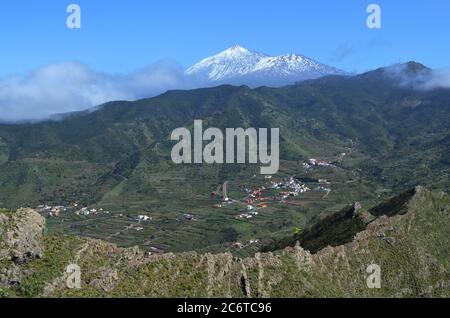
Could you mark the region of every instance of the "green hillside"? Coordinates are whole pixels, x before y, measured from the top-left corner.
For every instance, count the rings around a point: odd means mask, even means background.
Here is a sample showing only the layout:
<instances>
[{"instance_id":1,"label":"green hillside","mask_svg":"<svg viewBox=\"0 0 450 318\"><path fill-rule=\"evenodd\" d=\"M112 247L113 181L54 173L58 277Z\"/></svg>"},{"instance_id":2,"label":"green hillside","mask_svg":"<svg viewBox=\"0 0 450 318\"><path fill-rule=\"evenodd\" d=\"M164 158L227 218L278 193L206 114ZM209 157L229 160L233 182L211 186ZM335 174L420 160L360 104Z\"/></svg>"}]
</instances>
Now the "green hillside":
<instances>
[{"instance_id":1,"label":"green hillside","mask_svg":"<svg viewBox=\"0 0 450 318\"><path fill-rule=\"evenodd\" d=\"M401 86L381 69L354 77L328 77L282 88L257 88L225 86L187 91L170 91L158 97L131 102L111 102L91 111L70 114L62 120L31 123L0 125L0 206L13 209L43 205L82 206L110 211L108 215L82 216L67 212L48 220L49 232L86 236L106 240L124 246L156 247L165 251L224 251L234 241L277 240L290 235L298 228L307 228L324 215L339 211L349 202L360 201L364 207L422 184L431 188L449 191L449 164L450 90L438 89L426 91ZM268 203L268 207L252 220L235 219L246 210L244 188L269 187L271 183L258 174L259 165L174 165L170 158L170 151L174 143L170 141L170 132L179 127L191 128L195 119L202 119L205 127L231 127L280 128L281 168L274 181L293 176L304 181L313 190L299 196L296 200ZM219 209L212 207L221 200L210 195L225 181L229 182L229 195L239 203ZM303 168L310 157L332 162L333 168ZM314 190L320 187L319 179L329 180L331 192L327 194ZM136 217L141 214L152 216L152 222L136 225ZM425 69L420 64L410 63L405 67L409 73ZM185 220L184 214L194 214L195 221ZM240 252L247 255L254 253L259 247ZM268 198L277 192L265 191Z\"/></svg>"},{"instance_id":2,"label":"green hillside","mask_svg":"<svg viewBox=\"0 0 450 318\"><path fill-rule=\"evenodd\" d=\"M149 255L137 247L126 249L101 241L78 237L43 234L45 223L43 218L33 210L20 210L15 213L4 211L0 214L0 262L4 270L0 271L0 297L210 297L430 297L449 297L449 211L450 201L448 195L442 192L431 192L421 187L417 188L367 211L360 208L343 211L317 223L308 234L303 236L299 244L267 253L258 253L251 257L233 257L232 253L208 254L194 252L157 255ZM66 283L68 276L65 268L70 264L77 264L81 270L81 289L69 289ZM380 270L380 289L367 284L369 274L367 269L376 264ZM349 232L355 215L362 221L361 228ZM306 245L315 246L315 252L308 251ZM341 234L352 233L346 237L335 234L341 230Z\"/></svg>"}]
</instances>

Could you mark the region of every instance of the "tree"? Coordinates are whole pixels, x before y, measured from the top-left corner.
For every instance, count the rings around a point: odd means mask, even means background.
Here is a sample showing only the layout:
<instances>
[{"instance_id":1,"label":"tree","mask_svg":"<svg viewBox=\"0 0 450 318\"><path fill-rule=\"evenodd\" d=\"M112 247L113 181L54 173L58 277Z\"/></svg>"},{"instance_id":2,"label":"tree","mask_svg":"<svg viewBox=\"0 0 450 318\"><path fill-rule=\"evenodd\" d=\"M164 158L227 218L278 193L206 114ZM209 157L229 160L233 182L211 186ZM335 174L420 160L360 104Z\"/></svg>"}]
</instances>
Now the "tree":
<instances>
[{"instance_id":1,"label":"tree","mask_svg":"<svg viewBox=\"0 0 450 318\"><path fill-rule=\"evenodd\" d=\"M229 228L222 229L220 232L220 243L235 242L237 241L239 233L232 227L227 227Z\"/></svg>"}]
</instances>

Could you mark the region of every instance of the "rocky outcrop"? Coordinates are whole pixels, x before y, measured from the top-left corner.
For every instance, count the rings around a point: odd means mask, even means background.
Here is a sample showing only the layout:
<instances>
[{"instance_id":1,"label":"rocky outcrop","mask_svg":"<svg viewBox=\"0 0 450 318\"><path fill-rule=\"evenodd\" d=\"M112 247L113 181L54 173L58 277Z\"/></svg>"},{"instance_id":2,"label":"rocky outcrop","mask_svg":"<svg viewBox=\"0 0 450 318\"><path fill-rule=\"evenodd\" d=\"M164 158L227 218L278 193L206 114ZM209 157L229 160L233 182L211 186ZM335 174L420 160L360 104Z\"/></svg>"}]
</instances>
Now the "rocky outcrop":
<instances>
[{"instance_id":1,"label":"rocky outcrop","mask_svg":"<svg viewBox=\"0 0 450 318\"><path fill-rule=\"evenodd\" d=\"M19 284L23 277L24 273L19 266L41 257L44 253L42 240L45 227L45 219L32 209L21 209L12 213L0 213L0 285L5 285L9 286Z\"/></svg>"},{"instance_id":2,"label":"rocky outcrop","mask_svg":"<svg viewBox=\"0 0 450 318\"><path fill-rule=\"evenodd\" d=\"M11 213L8 218L5 214L0 222L3 226L2 241L0 247L0 259L5 259L10 260L17 264L25 263L41 257L43 253L42 240L45 227L45 219L38 213L31 209L21 209L14 213Z\"/></svg>"}]
</instances>

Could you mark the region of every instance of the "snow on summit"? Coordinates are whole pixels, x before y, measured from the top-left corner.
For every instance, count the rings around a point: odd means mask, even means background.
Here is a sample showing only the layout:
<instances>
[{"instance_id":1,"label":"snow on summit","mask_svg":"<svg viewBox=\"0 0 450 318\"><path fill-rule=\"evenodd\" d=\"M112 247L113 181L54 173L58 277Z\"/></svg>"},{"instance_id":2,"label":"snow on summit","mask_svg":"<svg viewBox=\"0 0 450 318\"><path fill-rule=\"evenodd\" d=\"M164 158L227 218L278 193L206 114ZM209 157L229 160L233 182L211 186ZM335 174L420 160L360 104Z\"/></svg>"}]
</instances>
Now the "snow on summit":
<instances>
[{"instance_id":1,"label":"snow on summit","mask_svg":"<svg viewBox=\"0 0 450 318\"><path fill-rule=\"evenodd\" d=\"M193 75L205 77L209 80L214 81L218 81L234 77L237 75L243 75L248 74L254 71L256 65L261 61L267 57L263 54L250 51L240 46L236 45L216 55L207 58L201 61L190 68L185 72L189 75Z\"/></svg>"},{"instance_id":2,"label":"snow on summit","mask_svg":"<svg viewBox=\"0 0 450 318\"><path fill-rule=\"evenodd\" d=\"M204 82L233 84L255 86L265 85L274 86L279 86L293 83L297 81L316 78L328 75L342 75L346 73L337 69L320 63L301 55L291 54L287 54L273 57L257 52L251 51L239 45L236 45L216 55L204 59L186 70L186 74Z\"/></svg>"}]
</instances>

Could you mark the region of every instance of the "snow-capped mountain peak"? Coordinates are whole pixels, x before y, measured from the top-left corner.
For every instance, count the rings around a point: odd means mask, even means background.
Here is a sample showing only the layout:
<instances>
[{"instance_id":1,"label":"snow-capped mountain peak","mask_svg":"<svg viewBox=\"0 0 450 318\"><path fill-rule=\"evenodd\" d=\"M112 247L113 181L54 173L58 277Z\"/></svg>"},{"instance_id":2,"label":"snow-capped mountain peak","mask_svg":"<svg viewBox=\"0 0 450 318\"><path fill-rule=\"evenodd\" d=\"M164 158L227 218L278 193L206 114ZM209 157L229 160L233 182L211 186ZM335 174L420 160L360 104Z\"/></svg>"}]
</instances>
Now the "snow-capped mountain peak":
<instances>
[{"instance_id":1,"label":"snow-capped mountain peak","mask_svg":"<svg viewBox=\"0 0 450 318\"><path fill-rule=\"evenodd\" d=\"M219 54L219 55L228 56L239 55L243 55L251 53L249 50L239 45L235 45L220 53Z\"/></svg>"},{"instance_id":2,"label":"snow-capped mountain peak","mask_svg":"<svg viewBox=\"0 0 450 318\"><path fill-rule=\"evenodd\" d=\"M238 45L236 45L226 50L208 58L204 59L187 70L185 74L196 76L211 81L220 81L246 74L251 73L255 65L261 60L266 57L265 55L251 51Z\"/></svg>"},{"instance_id":3,"label":"snow-capped mountain peak","mask_svg":"<svg viewBox=\"0 0 450 318\"><path fill-rule=\"evenodd\" d=\"M275 86L279 86L296 82L302 80L316 78L327 75L336 74L345 74L342 71L322 64L306 57L302 55L288 54L273 57L257 52L251 51L239 45L235 45L222 52L201 61L188 69L185 74L192 76L204 82L208 82L212 84L222 83L233 84L245 84L251 86L268 85Z\"/></svg>"}]
</instances>

